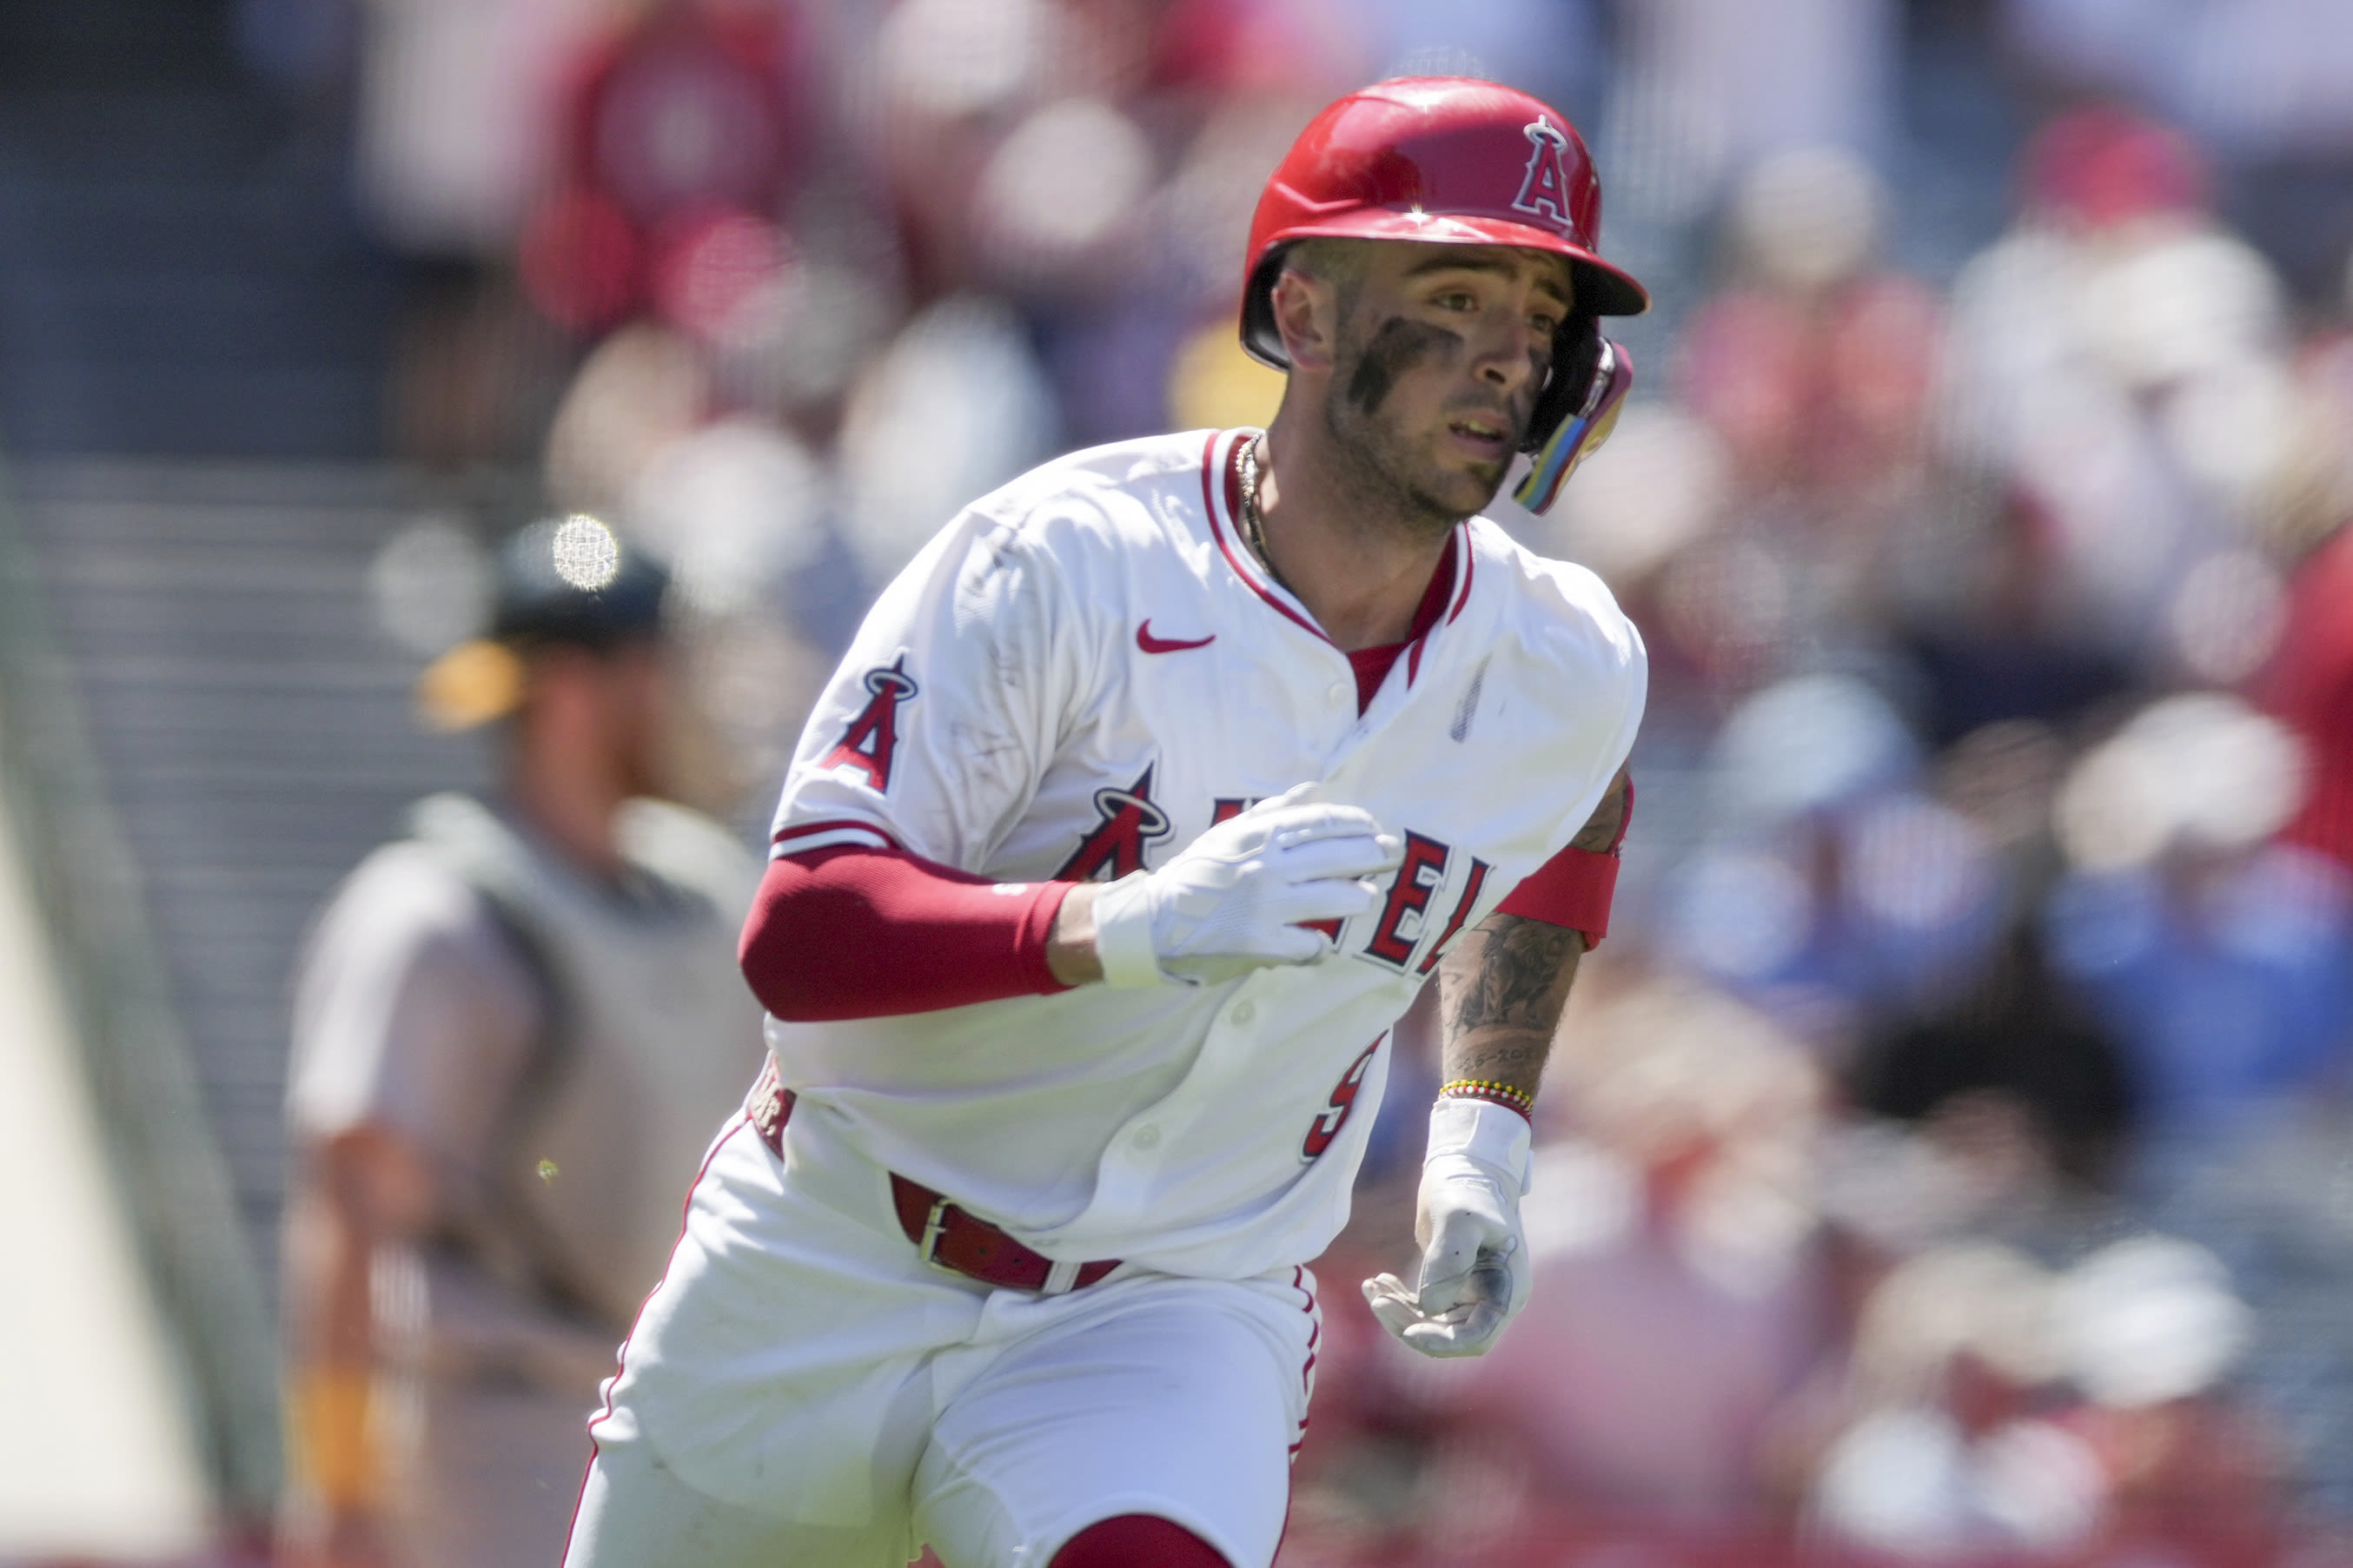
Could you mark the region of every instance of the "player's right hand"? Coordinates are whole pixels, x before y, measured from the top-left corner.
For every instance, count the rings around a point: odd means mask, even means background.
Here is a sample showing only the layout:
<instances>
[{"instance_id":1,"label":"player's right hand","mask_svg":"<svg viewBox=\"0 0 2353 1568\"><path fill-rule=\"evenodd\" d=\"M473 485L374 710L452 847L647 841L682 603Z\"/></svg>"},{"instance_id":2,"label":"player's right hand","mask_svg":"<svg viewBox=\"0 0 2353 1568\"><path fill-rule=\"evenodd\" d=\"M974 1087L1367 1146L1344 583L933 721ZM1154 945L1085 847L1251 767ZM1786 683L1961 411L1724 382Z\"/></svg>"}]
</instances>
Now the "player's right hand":
<instances>
[{"instance_id":1,"label":"player's right hand","mask_svg":"<svg viewBox=\"0 0 2353 1568\"><path fill-rule=\"evenodd\" d=\"M1430 1143L1418 1198L1416 1231L1422 1251L1418 1285L1410 1289L1395 1275L1384 1273L1364 1282L1366 1299L1386 1329L1409 1347L1434 1358L1484 1354L1528 1298L1532 1273L1518 1208L1530 1170L1531 1129L1525 1117L1503 1106L1475 1100L1440 1099L1432 1108Z\"/></svg>"},{"instance_id":2,"label":"player's right hand","mask_svg":"<svg viewBox=\"0 0 2353 1568\"><path fill-rule=\"evenodd\" d=\"M1331 939L1302 922L1344 920L1373 910L1381 895L1366 879L1395 868L1400 862L1400 844L1363 810L1322 800L1318 786L1309 783L1261 802L1208 830L1157 870L1135 873L1105 888L1094 903L1095 942L1107 984L1134 987L1164 983L1217 984L1263 966L1313 963L1335 951Z\"/></svg>"}]
</instances>

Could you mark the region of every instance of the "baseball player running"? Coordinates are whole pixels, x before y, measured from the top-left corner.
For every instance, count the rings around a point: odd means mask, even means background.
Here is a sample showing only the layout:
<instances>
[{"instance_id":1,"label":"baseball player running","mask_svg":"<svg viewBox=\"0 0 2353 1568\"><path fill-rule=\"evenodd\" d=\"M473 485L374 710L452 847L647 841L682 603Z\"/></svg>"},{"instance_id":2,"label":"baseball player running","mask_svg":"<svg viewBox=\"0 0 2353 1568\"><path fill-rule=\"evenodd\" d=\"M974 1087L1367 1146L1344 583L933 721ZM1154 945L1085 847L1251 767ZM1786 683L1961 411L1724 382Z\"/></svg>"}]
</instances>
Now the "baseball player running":
<instances>
[{"instance_id":1,"label":"baseball player running","mask_svg":"<svg viewBox=\"0 0 2353 1568\"><path fill-rule=\"evenodd\" d=\"M1646 668L1637 634L1591 574L1529 554L1481 516L1518 451L1533 454L1523 499L1544 502L1612 416L1628 372L1597 320L1645 308L1641 288L1595 253L1599 193L1584 146L1564 117L1494 83L1428 78L1384 83L1336 102L1309 126L1267 187L1253 221L1240 331L1250 351L1289 373L1271 428L1178 434L1082 451L1031 471L955 518L879 599L805 732L783 791L771 865L742 943L744 971L770 1015L771 1067L707 1156L668 1276L645 1306L608 1388L566 1562L574 1568L901 1563L926 1542L950 1568L1266 1565L1275 1552L1313 1383L1321 1306L1305 1266L1338 1231L1386 1072L1390 1026L1434 973L1445 999L1445 1070L1419 1194L1418 1279L1367 1281L1370 1307L1405 1343L1431 1355L1475 1354L1493 1343L1527 1289L1518 1217L1537 1079L1580 952L1603 931Z\"/></svg>"}]
</instances>

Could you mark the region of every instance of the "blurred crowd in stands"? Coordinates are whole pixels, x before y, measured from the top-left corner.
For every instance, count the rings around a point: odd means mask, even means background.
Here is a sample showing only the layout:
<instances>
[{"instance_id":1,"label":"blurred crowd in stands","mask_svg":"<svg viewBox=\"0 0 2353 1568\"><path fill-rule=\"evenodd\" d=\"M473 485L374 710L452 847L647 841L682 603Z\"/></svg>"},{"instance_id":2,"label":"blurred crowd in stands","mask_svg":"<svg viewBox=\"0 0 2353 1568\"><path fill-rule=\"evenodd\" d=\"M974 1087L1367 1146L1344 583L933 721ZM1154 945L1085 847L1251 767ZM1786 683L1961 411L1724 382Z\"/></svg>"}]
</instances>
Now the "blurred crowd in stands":
<instances>
[{"instance_id":1,"label":"blurred crowd in stands","mask_svg":"<svg viewBox=\"0 0 2353 1568\"><path fill-rule=\"evenodd\" d=\"M1445 1365L1398 1356L1352 1301L1356 1279L1405 1260L1424 1082L1395 1081L1356 1222L1324 1267L1326 1331L1286 1563L1772 1563L1838 1550L1872 1561L2319 1564L2353 1543L2353 29L2332 0L248 0L249 38L291 90L348 106L359 198L410 279L390 447L446 479L450 509L395 539L376 568L385 626L424 658L464 633L478 472L529 466L546 504L605 515L671 561L690 601L710 805L762 822L809 689L875 590L961 504L1053 451L1156 429L1263 422L1280 388L1233 343L1241 238L1263 177L1314 109L1363 80L1408 71L1492 74L1558 102L1594 140L1606 195L1603 247L1652 284L1661 319L1637 327L1638 402L1552 516L1495 511L1525 542L1600 572L1645 631L1653 680L1616 927L1581 978L1539 1113L1535 1300L1495 1356ZM1973 176L2004 181L2010 223L1922 256L1902 227ZM1932 90L1982 100L2016 137L1924 147L1914 128ZM1939 28L1981 52L1943 77L1921 36Z\"/></svg>"}]
</instances>

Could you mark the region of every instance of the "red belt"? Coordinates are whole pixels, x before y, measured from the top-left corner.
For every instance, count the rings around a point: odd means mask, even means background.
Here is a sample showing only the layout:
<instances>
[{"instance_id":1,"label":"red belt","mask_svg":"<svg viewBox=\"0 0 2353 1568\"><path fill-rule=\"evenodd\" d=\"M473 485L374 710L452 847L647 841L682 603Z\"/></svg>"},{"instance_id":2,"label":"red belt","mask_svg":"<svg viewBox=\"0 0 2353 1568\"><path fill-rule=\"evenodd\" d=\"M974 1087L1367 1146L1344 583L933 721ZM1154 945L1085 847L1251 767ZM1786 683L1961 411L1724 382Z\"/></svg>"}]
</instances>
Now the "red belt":
<instances>
[{"instance_id":1,"label":"red belt","mask_svg":"<svg viewBox=\"0 0 2353 1568\"><path fill-rule=\"evenodd\" d=\"M925 1261L995 1287L1059 1294L1096 1283L1120 1266L1118 1258L1076 1264L1057 1263L1022 1243L999 1227L967 1212L933 1190L892 1172L891 1180L893 1205L902 1230ZM757 1078L744 1106L753 1125L771 1151L783 1159L782 1134L797 1100L792 1091L781 1087L772 1058Z\"/></svg>"}]
</instances>

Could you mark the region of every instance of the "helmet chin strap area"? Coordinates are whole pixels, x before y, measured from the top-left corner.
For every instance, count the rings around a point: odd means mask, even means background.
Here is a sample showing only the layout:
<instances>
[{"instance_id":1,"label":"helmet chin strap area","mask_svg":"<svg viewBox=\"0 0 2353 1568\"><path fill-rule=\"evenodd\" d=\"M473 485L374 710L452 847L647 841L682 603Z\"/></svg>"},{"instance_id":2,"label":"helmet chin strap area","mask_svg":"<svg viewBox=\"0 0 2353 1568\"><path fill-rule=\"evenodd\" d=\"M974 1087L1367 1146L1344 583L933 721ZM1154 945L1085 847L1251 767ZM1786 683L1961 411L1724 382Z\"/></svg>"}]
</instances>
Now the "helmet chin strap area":
<instances>
[{"instance_id":1,"label":"helmet chin strap area","mask_svg":"<svg viewBox=\"0 0 2353 1568\"><path fill-rule=\"evenodd\" d=\"M1513 491L1513 500L1532 513L1547 512L1576 468L1609 437L1634 379L1631 358L1621 345L1599 335L1592 317L1564 328L1564 336L1577 330L1584 339L1563 356L1563 370L1554 377L1538 401L1525 449L1532 455L1531 468ZM1592 366L1588 374L1579 374L1580 363Z\"/></svg>"}]
</instances>

